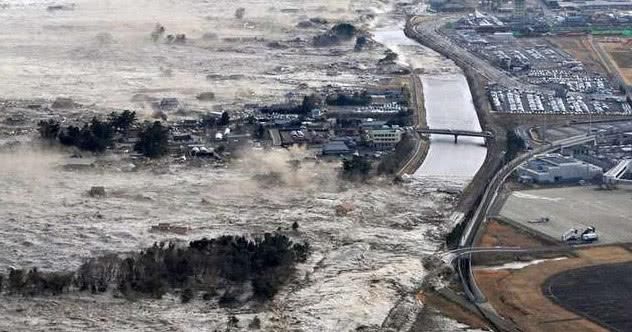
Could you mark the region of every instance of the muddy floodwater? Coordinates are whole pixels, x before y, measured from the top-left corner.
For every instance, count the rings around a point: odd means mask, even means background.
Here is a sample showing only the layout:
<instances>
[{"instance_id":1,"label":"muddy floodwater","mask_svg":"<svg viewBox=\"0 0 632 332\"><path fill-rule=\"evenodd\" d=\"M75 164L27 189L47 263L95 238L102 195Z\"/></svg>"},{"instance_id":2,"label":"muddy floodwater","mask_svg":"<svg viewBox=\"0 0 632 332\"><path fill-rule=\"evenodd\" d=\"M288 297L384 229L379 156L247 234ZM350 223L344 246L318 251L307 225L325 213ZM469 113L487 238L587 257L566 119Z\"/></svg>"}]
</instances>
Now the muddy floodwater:
<instances>
[{"instance_id":1,"label":"muddy floodwater","mask_svg":"<svg viewBox=\"0 0 632 332\"><path fill-rule=\"evenodd\" d=\"M450 230L449 218L459 196L443 189L447 185L463 186L449 175L472 177L482 148L476 144L445 145L433 136L428 161L419 172L440 177L421 177L401 186L382 179L366 184L345 184L337 179L337 163L304 163L298 171L289 167L289 161L307 157L304 151L276 151L264 153L246 149L239 160L227 167L163 162L154 165L115 156L70 158L71 152L40 145L32 128L11 128L13 121L33 121L59 116L76 116L126 108L146 117L159 99L175 97L184 106L176 116L216 110L243 111L244 104L282 102L326 85L359 87L374 84L389 76L376 67L388 47L400 54L399 64L422 68L428 73L455 73L455 66L432 51L406 39L401 30L405 17L402 11L392 14L405 3L371 0L276 0L205 1L201 0L78 0L73 1L11 0L0 2L0 133L0 270L37 267L45 271L72 271L90 257L112 253L123 254L163 241L185 241L228 234L256 234L279 231L298 241L308 241L313 251L307 262L299 264L295 278L264 307L220 308L216 301L195 300L184 306L173 293L160 300L127 301L108 294L95 296L77 292L56 297L23 297L0 294L0 331L201 331L226 330L228 315L235 315L240 321L236 330L244 330L255 315L261 318L263 331L354 331L362 325L371 329L407 331L424 308L414 296L431 273L422 263L442 247L444 235ZM462 80L438 81L427 87L426 97L429 123L440 123L441 114L450 111L455 127L473 120ZM377 43L363 52L354 52L354 40L325 48L311 46L312 37L327 31L335 22L349 22L374 34ZM427 331L459 331L466 327L429 311L420 316ZM187 34L184 44L150 40L150 34L158 22L171 34ZM71 111L29 106L33 103L46 106L62 95L83 105ZM186 235L151 231L159 222L190 228ZM464 162L462 150L473 151L467 169L439 169ZM91 186L104 186L105 197L88 196ZM215 100L198 101L196 95L213 91ZM353 207L347 215L336 215L336 205ZM273 171L282 175L273 185L265 180ZM446 96L433 92L433 86L444 84ZM238 7L246 8L243 19L234 17ZM439 99L456 97L447 109ZM294 221L301 225L297 231L290 229Z\"/></svg>"},{"instance_id":2,"label":"muddy floodwater","mask_svg":"<svg viewBox=\"0 0 632 332\"><path fill-rule=\"evenodd\" d=\"M11 0L0 2L0 89L2 98L54 98L59 96L70 97L80 103L119 108L130 108L140 111L150 108L151 102L165 98L177 97L188 110L197 111L256 102L280 102L285 100L286 93L296 90L299 83L315 88L330 84L344 86L373 82L376 78L366 71L374 66L381 53L353 52L353 41L329 48L314 48L311 44L312 37L327 30L332 24L312 24L298 29L296 25L312 18L323 18L325 22L348 21L360 26L366 25L361 13L371 13L366 9L380 3L372 0L280 1L246 0L239 1L163 0L78 0L72 1ZM155 42L149 36L159 22L167 31ZM185 34L187 41L180 43L167 42L168 34ZM215 94L215 100L202 102L195 99L196 95L209 91ZM246 9L243 19L235 19L235 10L241 7Z\"/></svg>"},{"instance_id":3,"label":"muddy floodwater","mask_svg":"<svg viewBox=\"0 0 632 332\"><path fill-rule=\"evenodd\" d=\"M295 157L281 151L263 154L255 152L230 169L192 168L180 165L146 168L141 165L134 169L124 161L113 160L93 163L68 159L61 154L25 151L0 154L3 172L0 176L0 221L0 269L36 266L48 271L72 270L91 256L138 250L157 241L175 240L184 241L227 234L259 234L279 229L298 241L308 240L314 250L307 263L300 265L296 280L279 293L269 308L259 312L246 308L237 312L240 319L247 321L257 313L270 330L289 327L307 331L350 331L361 325L381 325L404 292L413 295L426 274L421 258L432 254L442 243L441 235L448 231L444 222L455 201L454 195L436 191L436 187L412 183L403 187L382 183L367 185L339 185L333 166L306 164L298 171L290 171L287 161ZM44 331L54 327L63 330L81 329L116 330L196 331L224 327L230 311L200 300L190 305L180 305L176 296L131 303L108 295L71 294L59 297L25 298L5 295L0 298L0 328L12 331ZM186 235L152 232L150 227L161 222L190 227ZM284 172L281 181L273 186L254 180L255 175L264 176L272 170ZM105 186L106 197L90 197L87 193L92 185ZM336 216L336 206L345 203L354 209L346 216ZM411 313L406 319L414 319L416 303L412 300L405 309ZM296 233L290 229L295 221L301 226Z\"/></svg>"}]
</instances>

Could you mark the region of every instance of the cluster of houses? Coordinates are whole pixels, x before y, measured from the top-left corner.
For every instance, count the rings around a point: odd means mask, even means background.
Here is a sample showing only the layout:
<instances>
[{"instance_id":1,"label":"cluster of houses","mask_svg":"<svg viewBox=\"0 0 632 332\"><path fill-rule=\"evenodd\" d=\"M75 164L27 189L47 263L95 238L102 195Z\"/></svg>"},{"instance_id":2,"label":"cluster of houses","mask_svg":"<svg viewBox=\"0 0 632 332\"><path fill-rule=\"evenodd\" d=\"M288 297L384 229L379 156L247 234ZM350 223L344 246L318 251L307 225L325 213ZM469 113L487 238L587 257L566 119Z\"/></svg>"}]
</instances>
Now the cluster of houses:
<instances>
[{"instance_id":1,"label":"cluster of houses","mask_svg":"<svg viewBox=\"0 0 632 332\"><path fill-rule=\"evenodd\" d=\"M404 131L399 125L408 107L407 97L399 88L389 90L366 91L371 95L372 104L361 107L320 105L305 114L258 112L256 104L249 119L241 118L235 119L227 125L218 126L216 121L210 126L202 119L183 119L169 123L170 128L169 153L174 156L222 158L217 152L219 148L228 151L247 145L261 144L286 147L294 145L300 145L313 150L323 156L337 157L349 155L357 152L375 154L375 152L392 150L401 139ZM175 102L167 99L162 101L161 108L172 106ZM131 146L135 143L132 138L136 135L130 135L130 141L125 143ZM292 105L287 104L287 109L291 109Z\"/></svg>"}]
</instances>

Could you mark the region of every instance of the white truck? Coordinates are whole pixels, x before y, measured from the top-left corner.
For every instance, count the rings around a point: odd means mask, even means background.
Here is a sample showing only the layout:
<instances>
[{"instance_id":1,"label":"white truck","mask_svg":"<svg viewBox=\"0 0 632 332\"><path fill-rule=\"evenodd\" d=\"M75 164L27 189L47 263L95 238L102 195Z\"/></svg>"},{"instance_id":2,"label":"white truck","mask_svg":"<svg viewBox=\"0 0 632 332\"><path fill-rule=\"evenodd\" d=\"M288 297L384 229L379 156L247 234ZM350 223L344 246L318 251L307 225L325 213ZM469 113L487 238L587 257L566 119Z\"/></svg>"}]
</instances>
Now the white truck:
<instances>
[{"instance_id":1,"label":"white truck","mask_svg":"<svg viewBox=\"0 0 632 332\"><path fill-rule=\"evenodd\" d=\"M561 240L565 242L579 242L588 243L593 242L598 240L598 234L597 234L594 226L590 226L580 232L577 228L572 228L567 231L561 236Z\"/></svg>"}]
</instances>

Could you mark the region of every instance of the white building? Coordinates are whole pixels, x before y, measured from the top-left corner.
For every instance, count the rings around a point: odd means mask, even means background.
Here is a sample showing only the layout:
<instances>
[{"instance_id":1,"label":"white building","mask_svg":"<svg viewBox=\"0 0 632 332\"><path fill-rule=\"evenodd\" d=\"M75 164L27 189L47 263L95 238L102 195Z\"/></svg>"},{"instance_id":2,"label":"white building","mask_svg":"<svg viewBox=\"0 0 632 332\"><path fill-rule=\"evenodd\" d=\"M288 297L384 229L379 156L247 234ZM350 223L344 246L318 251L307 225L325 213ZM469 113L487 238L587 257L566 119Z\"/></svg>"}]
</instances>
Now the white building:
<instances>
[{"instance_id":1,"label":"white building","mask_svg":"<svg viewBox=\"0 0 632 332\"><path fill-rule=\"evenodd\" d=\"M550 154L545 156L539 157L524 164L519 166L517 170L520 180L524 182L547 183L568 182L584 180L590 180L602 175L603 171L600 167L568 157L557 154Z\"/></svg>"},{"instance_id":2,"label":"white building","mask_svg":"<svg viewBox=\"0 0 632 332\"><path fill-rule=\"evenodd\" d=\"M383 126L380 128L375 128L367 130L367 137L369 142L373 148L380 150L392 149L395 145L401 141L402 134L402 130L397 126Z\"/></svg>"}]
</instances>

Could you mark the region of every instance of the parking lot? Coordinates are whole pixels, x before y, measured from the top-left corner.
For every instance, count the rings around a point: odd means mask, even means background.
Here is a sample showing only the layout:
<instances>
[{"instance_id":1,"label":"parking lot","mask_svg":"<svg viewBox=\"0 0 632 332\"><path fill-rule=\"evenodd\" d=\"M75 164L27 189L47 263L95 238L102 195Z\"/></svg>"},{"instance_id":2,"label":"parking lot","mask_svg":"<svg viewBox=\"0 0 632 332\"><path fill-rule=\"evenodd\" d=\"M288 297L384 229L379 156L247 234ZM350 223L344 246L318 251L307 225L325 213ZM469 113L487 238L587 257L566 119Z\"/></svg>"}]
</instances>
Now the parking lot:
<instances>
[{"instance_id":1,"label":"parking lot","mask_svg":"<svg viewBox=\"0 0 632 332\"><path fill-rule=\"evenodd\" d=\"M501 86L490 86L488 93L494 111L498 112L517 113L540 113L563 114L632 114L632 108L624 99L615 96L601 97L599 101L593 97L589 97L585 95L570 95L561 97L557 96L553 93L546 93L535 91L525 91L513 88L509 89Z\"/></svg>"},{"instance_id":2,"label":"parking lot","mask_svg":"<svg viewBox=\"0 0 632 332\"><path fill-rule=\"evenodd\" d=\"M575 187L554 188L517 191L510 194L499 215L530 229L559 240L563 233L572 228L583 229L589 226L594 226L599 236L598 244L632 242L632 191L632 187L622 188L610 191L601 190L593 186L579 186ZM542 223L532 223L534 221L547 216L550 221Z\"/></svg>"},{"instance_id":3,"label":"parking lot","mask_svg":"<svg viewBox=\"0 0 632 332\"><path fill-rule=\"evenodd\" d=\"M612 133L617 133L632 132L632 121L619 121L621 122L599 123L592 123L574 124L570 126L562 127L556 127L546 128L541 135L547 139L545 140L552 141L559 140L573 136L584 135L590 132L594 134L603 133L607 134Z\"/></svg>"},{"instance_id":4,"label":"parking lot","mask_svg":"<svg viewBox=\"0 0 632 332\"><path fill-rule=\"evenodd\" d=\"M606 76L586 66L572 55L543 39L531 38L516 38L510 33L484 33L464 28L451 31L452 41L498 68L530 85L530 90L522 90L512 87L491 84L488 88L488 96L496 112L516 113L581 114L632 114L632 108L621 93L615 89Z\"/></svg>"}]
</instances>

